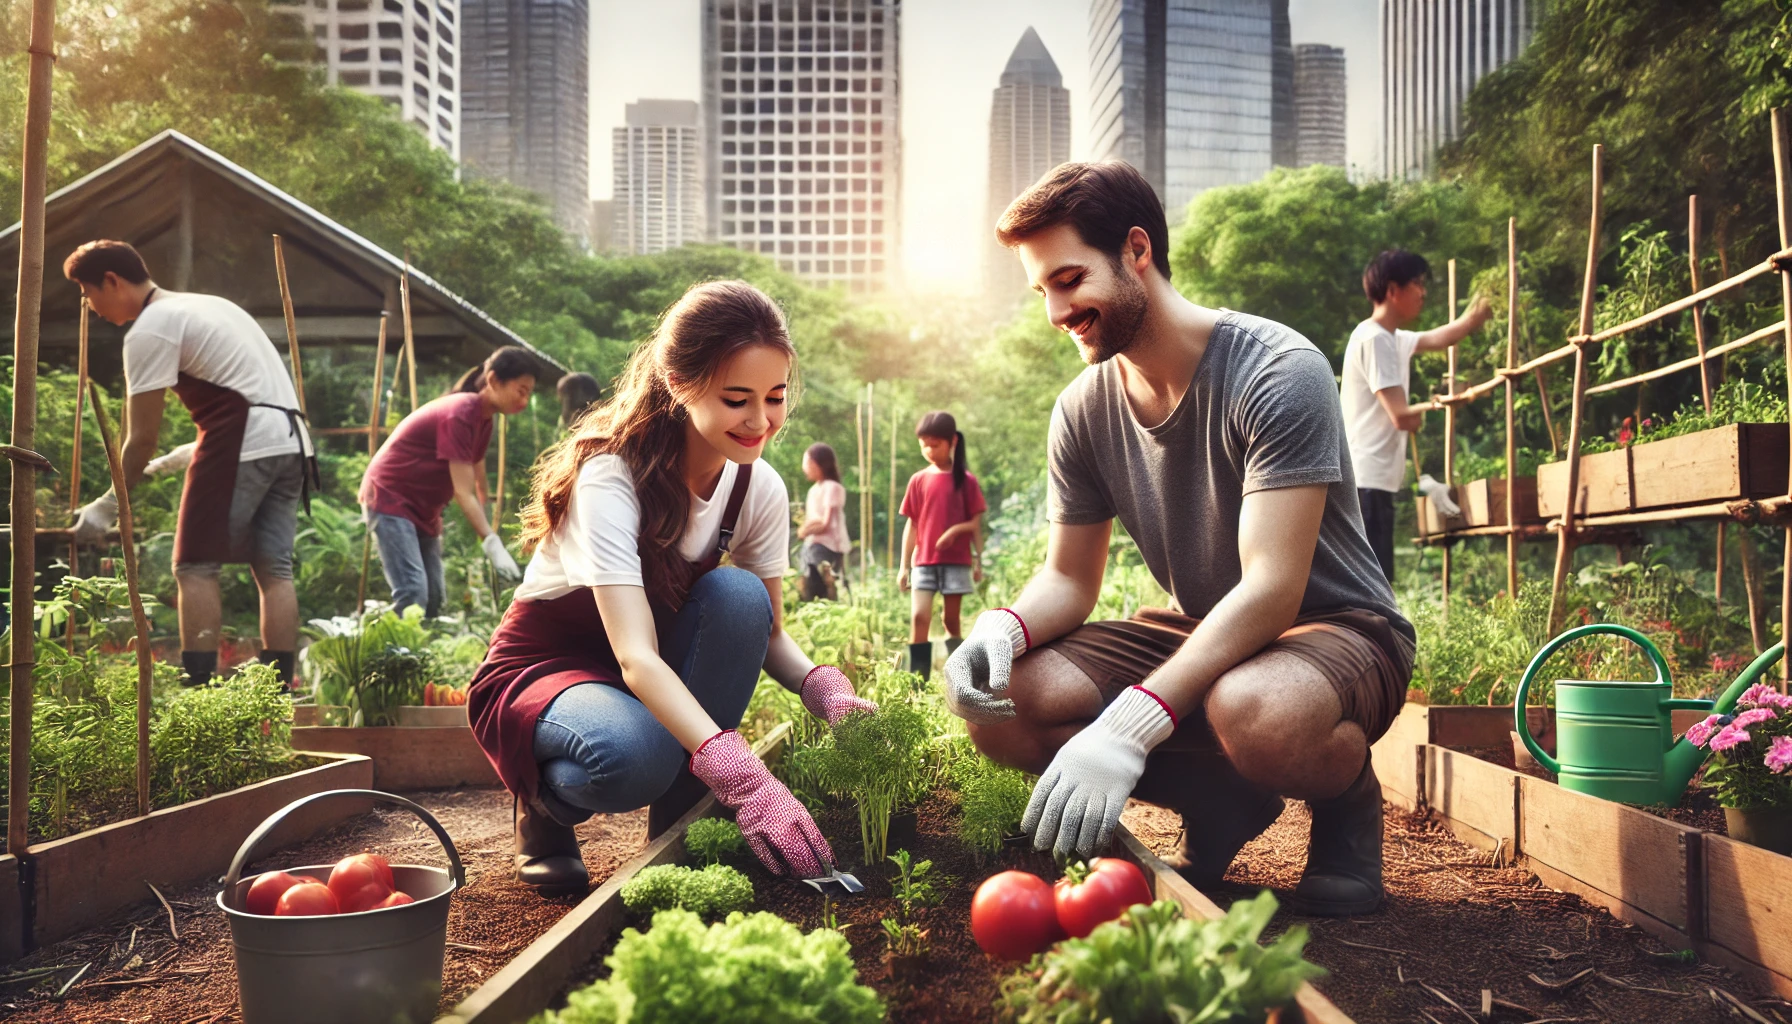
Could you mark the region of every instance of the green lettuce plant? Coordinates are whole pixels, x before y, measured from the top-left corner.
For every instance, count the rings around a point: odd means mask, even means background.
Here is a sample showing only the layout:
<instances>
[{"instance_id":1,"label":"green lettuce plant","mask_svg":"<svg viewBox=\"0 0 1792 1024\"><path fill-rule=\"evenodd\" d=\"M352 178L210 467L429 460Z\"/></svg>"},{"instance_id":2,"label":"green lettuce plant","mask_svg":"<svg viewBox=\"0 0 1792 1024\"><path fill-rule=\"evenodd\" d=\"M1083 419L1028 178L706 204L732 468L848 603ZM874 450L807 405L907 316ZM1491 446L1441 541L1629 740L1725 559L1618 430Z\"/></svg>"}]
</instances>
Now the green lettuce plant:
<instances>
[{"instance_id":1,"label":"green lettuce plant","mask_svg":"<svg viewBox=\"0 0 1792 1024\"><path fill-rule=\"evenodd\" d=\"M734 1024L749 1021L798 1021L807 1024L876 1024L884 1019L884 1004L873 990L858 983L847 940L837 932L822 928L807 933L770 913L732 914L724 922L706 926L694 912L675 909L657 913L648 932L627 928L605 963L609 976L569 995L565 1010L539 1015L532 1024Z\"/></svg>"},{"instance_id":2,"label":"green lettuce plant","mask_svg":"<svg viewBox=\"0 0 1792 1024\"><path fill-rule=\"evenodd\" d=\"M685 909L705 918L718 918L750 907L755 896L751 880L735 868L719 864L711 864L700 870L680 865L657 865L643 869L621 889L624 906L643 915L674 908Z\"/></svg>"},{"instance_id":3,"label":"green lettuce plant","mask_svg":"<svg viewBox=\"0 0 1792 1024\"><path fill-rule=\"evenodd\" d=\"M702 818L692 823L686 831L685 845L688 852L704 864L717 864L726 857L737 857L746 854L746 844L738 826L734 822L721 818Z\"/></svg>"},{"instance_id":4,"label":"green lettuce plant","mask_svg":"<svg viewBox=\"0 0 1792 1024\"><path fill-rule=\"evenodd\" d=\"M1099 926L1087 938L1066 940L1003 982L998 1005L1003 1020L1015 1024L1103 1024L1107 1022L1176 1022L1182 1024L1264 1021L1268 1010L1287 1004L1304 981L1327 973L1300 956L1308 937L1305 926L1294 926L1265 948L1257 940L1277 909L1277 901L1267 890L1255 898L1234 903L1222 920L1190 921L1173 901L1131 907L1123 918Z\"/></svg>"}]
</instances>

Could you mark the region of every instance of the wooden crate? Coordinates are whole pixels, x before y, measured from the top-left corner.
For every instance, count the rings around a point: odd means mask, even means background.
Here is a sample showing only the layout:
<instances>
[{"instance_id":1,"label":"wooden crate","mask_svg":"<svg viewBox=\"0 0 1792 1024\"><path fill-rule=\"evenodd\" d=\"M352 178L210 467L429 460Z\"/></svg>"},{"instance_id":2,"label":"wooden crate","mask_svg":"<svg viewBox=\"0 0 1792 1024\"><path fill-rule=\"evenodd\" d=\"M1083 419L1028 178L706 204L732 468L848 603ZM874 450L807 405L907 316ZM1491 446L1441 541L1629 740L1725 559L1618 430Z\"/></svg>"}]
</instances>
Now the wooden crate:
<instances>
[{"instance_id":1,"label":"wooden crate","mask_svg":"<svg viewBox=\"0 0 1792 1024\"><path fill-rule=\"evenodd\" d=\"M1577 893L1608 910L1613 916L1644 928L1671 944L1687 947L1700 928L1702 894L1697 884L1701 832L1630 806L1570 791L1536 778L1520 776L1520 847L1528 866L1549 886Z\"/></svg>"},{"instance_id":2,"label":"wooden crate","mask_svg":"<svg viewBox=\"0 0 1792 1024\"><path fill-rule=\"evenodd\" d=\"M1506 524L1506 479L1497 477L1473 481L1454 488L1453 495L1462 510L1462 519L1465 526L1480 527ZM1513 492L1516 500L1515 514L1517 523L1539 523L1543 517L1539 516L1536 477L1518 477L1514 482Z\"/></svg>"},{"instance_id":3,"label":"wooden crate","mask_svg":"<svg viewBox=\"0 0 1792 1024\"><path fill-rule=\"evenodd\" d=\"M501 781L467 726L438 726L354 727L294 726L291 737L293 748L300 751L361 754L373 760L374 784L385 790L433 789L460 786L501 786Z\"/></svg>"},{"instance_id":4,"label":"wooden crate","mask_svg":"<svg viewBox=\"0 0 1792 1024\"><path fill-rule=\"evenodd\" d=\"M1418 522L1422 535L1438 535L1463 528L1467 525L1462 515L1447 517L1443 516L1426 496L1421 495L1416 498ZM1453 500L1457 500L1459 505L1461 499L1455 497L1457 489L1452 487L1451 492Z\"/></svg>"},{"instance_id":5,"label":"wooden crate","mask_svg":"<svg viewBox=\"0 0 1792 1024\"><path fill-rule=\"evenodd\" d=\"M1635 508L1642 509L1786 495L1788 479L1788 429L1786 424L1733 424L1677 437L1634 445L1630 448Z\"/></svg>"},{"instance_id":6,"label":"wooden crate","mask_svg":"<svg viewBox=\"0 0 1792 1024\"><path fill-rule=\"evenodd\" d=\"M1500 852L1502 861L1510 861L1518 850L1518 773L1463 753L1428 744L1422 748L1424 758L1423 795L1426 807L1442 818L1463 842L1481 849Z\"/></svg>"},{"instance_id":7,"label":"wooden crate","mask_svg":"<svg viewBox=\"0 0 1792 1024\"><path fill-rule=\"evenodd\" d=\"M1631 449L1627 448L1581 456L1578 492L1575 512L1578 516L1625 512L1633 510L1633 492L1631 468ZM1567 507L1566 499L1568 462L1564 459L1539 466L1537 476L1539 513L1546 519L1563 515Z\"/></svg>"},{"instance_id":8,"label":"wooden crate","mask_svg":"<svg viewBox=\"0 0 1792 1024\"><path fill-rule=\"evenodd\" d=\"M1705 944L1699 950L1710 959L1733 969L1785 997L1792 996L1792 858L1709 833L1701 837Z\"/></svg>"}]
</instances>

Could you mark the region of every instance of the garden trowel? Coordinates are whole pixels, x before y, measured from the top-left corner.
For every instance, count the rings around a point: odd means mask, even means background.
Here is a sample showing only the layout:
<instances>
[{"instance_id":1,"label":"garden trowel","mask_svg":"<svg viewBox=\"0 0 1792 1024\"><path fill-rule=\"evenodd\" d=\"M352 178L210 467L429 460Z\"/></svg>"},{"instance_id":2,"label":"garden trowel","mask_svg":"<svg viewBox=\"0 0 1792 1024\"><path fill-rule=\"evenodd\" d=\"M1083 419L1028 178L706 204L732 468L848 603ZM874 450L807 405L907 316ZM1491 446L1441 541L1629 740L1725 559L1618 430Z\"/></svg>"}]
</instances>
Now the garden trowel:
<instances>
[{"instance_id":1,"label":"garden trowel","mask_svg":"<svg viewBox=\"0 0 1792 1024\"><path fill-rule=\"evenodd\" d=\"M824 896L837 897L862 893L865 887L854 875L841 871L836 867L830 867L829 873L819 877L802 879L802 881Z\"/></svg>"}]
</instances>

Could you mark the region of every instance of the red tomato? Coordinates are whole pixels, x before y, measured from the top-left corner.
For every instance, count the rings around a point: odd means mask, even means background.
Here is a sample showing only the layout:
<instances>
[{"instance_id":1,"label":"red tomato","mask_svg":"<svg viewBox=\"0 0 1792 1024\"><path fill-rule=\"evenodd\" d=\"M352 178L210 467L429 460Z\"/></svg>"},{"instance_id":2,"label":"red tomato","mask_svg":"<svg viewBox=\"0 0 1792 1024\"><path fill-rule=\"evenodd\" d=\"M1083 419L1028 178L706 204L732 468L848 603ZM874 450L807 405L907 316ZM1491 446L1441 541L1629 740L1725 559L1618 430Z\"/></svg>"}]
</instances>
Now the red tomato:
<instances>
[{"instance_id":1,"label":"red tomato","mask_svg":"<svg viewBox=\"0 0 1792 1024\"><path fill-rule=\"evenodd\" d=\"M375 881L337 900L342 913L356 913L377 908L394 891Z\"/></svg>"},{"instance_id":2,"label":"red tomato","mask_svg":"<svg viewBox=\"0 0 1792 1024\"><path fill-rule=\"evenodd\" d=\"M974 896L971 911L971 930L978 944L990 957L1006 960L1023 960L1064 937L1054 906L1051 886L1038 876L1023 871L1009 870L992 876L981 884Z\"/></svg>"},{"instance_id":3,"label":"red tomato","mask_svg":"<svg viewBox=\"0 0 1792 1024\"><path fill-rule=\"evenodd\" d=\"M423 702L425 706L434 706L436 703L436 685L432 682L426 682L424 689Z\"/></svg>"},{"instance_id":4,"label":"red tomato","mask_svg":"<svg viewBox=\"0 0 1792 1024\"><path fill-rule=\"evenodd\" d=\"M339 913L338 902L326 884L307 880L284 891L278 900L275 911L276 916L309 916L332 915Z\"/></svg>"},{"instance_id":5,"label":"red tomato","mask_svg":"<svg viewBox=\"0 0 1792 1024\"><path fill-rule=\"evenodd\" d=\"M245 897L244 908L248 913L260 915L273 915L281 895L291 887L313 880L289 874L281 870L260 874L249 888Z\"/></svg>"},{"instance_id":6,"label":"red tomato","mask_svg":"<svg viewBox=\"0 0 1792 1024\"><path fill-rule=\"evenodd\" d=\"M374 909L384 909L413 903L413 898L402 892L395 891L386 896Z\"/></svg>"},{"instance_id":7,"label":"red tomato","mask_svg":"<svg viewBox=\"0 0 1792 1024\"><path fill-rule=\"evenodd\" d=\"M350 856L338 862L332 869L328 883L330 889L340 903L346 906L351 896L371 885L381 889L379 899L394 889L393 875L387 860L375 854L365 853Z\"/></svg>"},{"instance_id":8,"label":"red tomato","mask_svg":"<svg viewBox=\"0 0 1792 1024\"><path fill-rule=\"evenodd\" d=\"M1053 889L1057 921L1068 935L1079 938L1086 936L1100 924L1120 918L1129 906L1153 902L1151 890L1142 871L1131 862L1117 858L1098 858L1086 864L1072 864Z\"/></svg>"}]
</instances>

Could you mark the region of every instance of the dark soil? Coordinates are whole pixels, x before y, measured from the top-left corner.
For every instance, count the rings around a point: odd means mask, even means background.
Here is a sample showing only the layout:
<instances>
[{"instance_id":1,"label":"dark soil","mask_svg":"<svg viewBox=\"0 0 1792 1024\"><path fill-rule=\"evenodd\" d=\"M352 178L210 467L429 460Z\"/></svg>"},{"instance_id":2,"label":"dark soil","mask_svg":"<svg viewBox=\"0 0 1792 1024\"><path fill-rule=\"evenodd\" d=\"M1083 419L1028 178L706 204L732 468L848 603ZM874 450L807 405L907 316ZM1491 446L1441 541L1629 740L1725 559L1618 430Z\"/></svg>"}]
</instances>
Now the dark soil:
<instances>
[{"instance_id":1,"label":"dark soil","mask_svg":"<svg viewBox=\"0 0 1792 1024\"><path fill-rule=\"evenodd\" d=\"M1723 809L1703 786L1702 771L1689 784L1680 802L1671 808L1658 805L1639 808L1652 814L1701 831L1727 836L1727 823ZM1475 757L1547 781L1556 782L1556 775L1533 761L1523 766L1515 765L1514 751L1508 747L1451 748Z\"/></svg>"},{"instance_id":2,"label":"dark soil","mask_svg":"<svg viewBox=\"0 0 1792 1024\"><path fill-rule=\"evenodd\" d=\"M69 965L46 980L0 987L0 1018L22 1022L130 1022L134 1024L219 1024L240 1021L228 923L214 901L217 885L207 881L167 895L172 905L180 939L171 938L169 914L152 902L115 920L0 969L8 977L39 967ZM578 904L580 896L545 899L509 878L511 847L511 799L502 789L462 789L407 793L437 816L454 841L468 873L468 885L452 899L441 1009L446 1012ZM446 857L433 834L410 814L395 808L380 808L310 840L275 852L251 867L251 872L332 861L361 850L379 852L395 862L446 866ZM594 889L645 844L645 810L595 818L578 828ZM90 965L63 1000L53 996L84 964Z\"/></svg>"},{"instance_id":3,"label":"dark soil","mask_svg":"<svg viewBox=\"0 0 1792 1024\"><path fill-rule=\"evenodd\" d=\"M1272 933L1299 924L1311 930L1305 956L1332 971L1315 986L1358 1022L1444 1022L1465 1017L1442 996L1461 1005L1473 1019L1498 1024L1548 1020L1642 1024L1695 1024L1743 1019L1721 1004L1724 991L1751 1005L1767 1020L1792 1021L1792 1004L1762 993L1730 972L1704 963L1678 963L1669 947L1574 895L1546 888L1527 870L1489 866L1487 854L1459 843L1445 828L1422 817L1388 808L1384 838L1384 880L1389 898L1378 912L1348 920L1309 918L1283 911L1271 926ZM1222 906L1267 888L1284 894L1297 883L1305 863L1310 819L1305 805L1293 802L1273 827L1243 850L1223 884L1207 894ZM1123 819L1141 840L1160 854L1176 848L1181 819L1172 812L1134 802ZM1492 1017L1479 1017L1483 989L1497 999Z\"/></svg>"},{"instance_id":4,"label":"dark soil","mask_svg":"<svg viewBox=\"0 0 1792 1024\"><path fill-rule=\"evenodd\" d=\"M1026 847L1010 847L981 865L956 836L958 809L948 796L936 796L918 808L916 834L912 841L892 835L891 852L905 847L916 861L933 860L932 878L945 897L937 906L915 909L914 922L926 930L931 949L920 985L893 980L885 955L887 943L880 920L900 914L890 886L896 865L862 866L857 812L849 807L826 811L816 819L844 870L851 871L865 886L865 893L833 901L831 907L851 947L860 982L875 989L886 1001L889 1024L971 1024L996 1020L993 1007L1001 980L1020 965L993 961L977 946L969 931L970 901L978 885L989 876L1008 869L1028 870L1049 880L1058 875L1049 854L1036 854ZM824 900L808 886L773 876L750 858L734 863L751 877L757 897L755 908L777 914L808 931L823 925ZM587 967L571 989L608 974L600 961L610 953L611 943ZM944 886L940 872L954 877L957 883ZM633 926L645 929L646 921L634 920Z\"/></svg>"}]
</instances>

